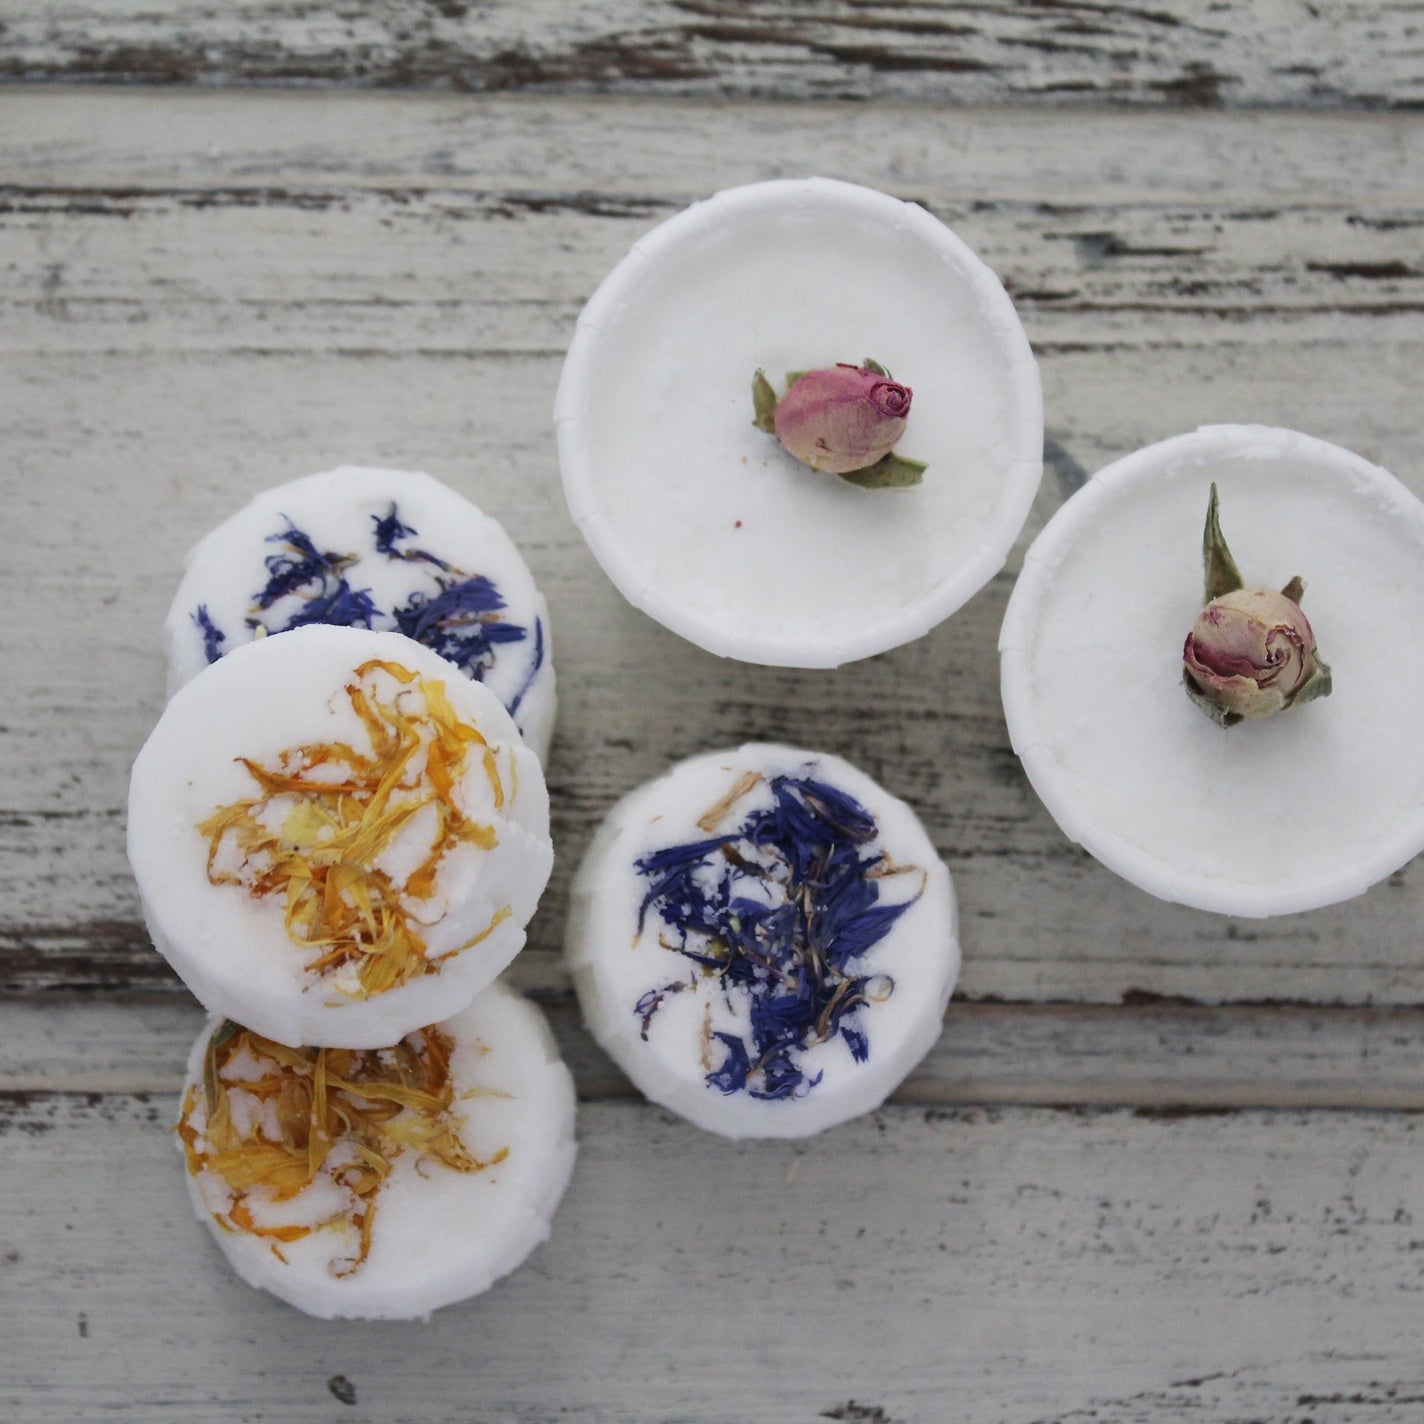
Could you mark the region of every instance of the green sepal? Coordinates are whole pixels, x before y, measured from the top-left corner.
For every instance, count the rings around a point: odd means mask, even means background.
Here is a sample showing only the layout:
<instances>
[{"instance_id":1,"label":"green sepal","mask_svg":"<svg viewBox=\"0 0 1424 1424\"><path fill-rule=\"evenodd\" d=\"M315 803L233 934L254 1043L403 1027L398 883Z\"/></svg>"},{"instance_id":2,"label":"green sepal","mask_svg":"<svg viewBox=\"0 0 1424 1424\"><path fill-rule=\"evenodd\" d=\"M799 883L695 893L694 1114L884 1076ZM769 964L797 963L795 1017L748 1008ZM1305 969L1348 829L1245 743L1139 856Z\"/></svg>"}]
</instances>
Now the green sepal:
<instances>
[{"instance_id":1,"label":"green sepal","mask_svg":"<svg viewBox=\"0 0 1424 1424\"><path fill-rule=\"evenodd\" d=\"M807 370L799 370L786 373L785 377L788 391L790 387L809 373Z\"/></svg>"},{"instance_id":2,"label":"green sepal","mask_svg":"<svg viewBox=\"0 0 1424 1424\"><path fill-rule=\"evenodd\" d=\"M866 489L902 489L919 485L927 468L926 463L899 456L892 451L870 466L840 474L840 478L850 483Z\"/></svg>"},{"instance_id":3,"label":"green sepal","mask_svg":"<svg viewBox=\"0 0 1424 1424\"><path fill-rule=\"evenodd\" d=\"M871 358L862 358L861 369L869 371L887 380L893 380L889 370L879 363Z\"/></svg>"},{"instance_id":4,"label":"green sepal","mask_svg":"<svg viewBox=\"0 0 1424 1424\"><path fill-rule=\"evenodd\" d=\"M774 433L774 417L778 401L774 390L761 368L755 372L752 384L752 394L754 406L754 426L767 433Z\"/></svg>"},{"instance_id":5,"label":"green sepal","mask_svg":"<svg viewBox=\"0 0 1424 1424\"><path fill-rule=\"evenodd\" d=\"M1192 677L1189 671L1183 670L1183 685L1191 701L1218 725L1225 728L1231 727L1244 720L1240 714L1228 710L1206 695Z\"/></svg>"},{"instance_id":6,"label":"green sepal","mask_svg":"<svg viewBox=\"0 0 1424 1424\"><path fill-rule=\"evenodd\" d=\"M1244 581L1225 541L1219 522L1219 504L1217 486L1212 482L1203 539L1204 589L1204 606L1225 594L1244 589Z\"/></svg>"},{"instance_id":7,"label":"green sepal","mask_svg":"<svg viewBox=\"0 0 1424 1424\"><path fill-rule=\"evenodd\" d=\"M1283 597L1300 606L1305 588L1305 584L1299 575L1295 575L1281 591Z\"/></svg>"},{"instance_id":8,"label":"green sepal","mask_svg":"<svg viewBox=\"0 0 1424 1424\"><path fill-rule=\"evenodd\" d=\"M1315 665L1315 670L1310 677L1301 687L1286 706L1291 707L1330 695L1333 689L1332 673L1330 668L1319 655L1317 650L1312 650L1312 659Z\"/></svg>"}]
</instances>

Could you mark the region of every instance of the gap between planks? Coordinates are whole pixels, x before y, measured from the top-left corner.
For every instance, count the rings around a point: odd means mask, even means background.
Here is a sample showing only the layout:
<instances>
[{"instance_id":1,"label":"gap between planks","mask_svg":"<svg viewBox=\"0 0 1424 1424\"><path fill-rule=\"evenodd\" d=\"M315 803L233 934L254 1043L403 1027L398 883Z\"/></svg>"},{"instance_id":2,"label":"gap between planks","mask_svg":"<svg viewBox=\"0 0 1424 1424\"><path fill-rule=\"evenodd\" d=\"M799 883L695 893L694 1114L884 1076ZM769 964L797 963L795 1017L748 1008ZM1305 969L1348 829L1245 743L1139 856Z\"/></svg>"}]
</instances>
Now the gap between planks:
<instances>
[{"instance_id":1,"label":"gap between planks","mask_svg":"<svg viewBox=\"0 0 1424 1424\"><path fill-rule=\"evenodd\" d=\"M925 1108L1008 1105L1086 1109L1123 1107L1164 1114L1266 1108L1424 1111L1424 1008L1332 1007L1278 1004L1218 1006L1149 1002L1117 1005L953 1003L936 1046L891 1101ZM192 1001L176 997L96 1001L0 1002L0 1098L21 1103L31 1095L164 1094L176 1092L203 1015ZM568 996L538 996L585 1101L620 1100L637 1094L586 1033Z\"/></svg>"}]
</instances>

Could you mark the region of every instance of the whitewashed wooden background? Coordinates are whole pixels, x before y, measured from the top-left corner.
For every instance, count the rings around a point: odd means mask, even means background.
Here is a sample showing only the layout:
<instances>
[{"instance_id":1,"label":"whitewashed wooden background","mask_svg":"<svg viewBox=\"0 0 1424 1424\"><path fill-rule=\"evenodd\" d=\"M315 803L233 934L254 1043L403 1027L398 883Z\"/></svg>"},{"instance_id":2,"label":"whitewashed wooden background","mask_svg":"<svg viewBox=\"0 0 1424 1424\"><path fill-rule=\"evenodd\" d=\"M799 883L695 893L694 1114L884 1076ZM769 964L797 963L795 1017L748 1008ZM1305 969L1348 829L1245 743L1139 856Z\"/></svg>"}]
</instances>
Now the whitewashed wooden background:
<instances>
[{"instance_id":1,"label":"whitewashed wooden background","mask_svg":"<svg viewBox=\"0 0 1424 1424\"><path fill-rule=\"evenodd\" d=\"M236 1420L701 1424L1418 1423L1424 1415L1424 878L1417 863L1344 907L1264 923L1223 919L1150 901L1063 841L1012 758L998 703L995 637L1016 565L922 643L828 675L718 663L623 606L570 526L558 486L549 410L580 303L638 234L717 186L822 172L915 198L956 228L1006 280L1043 365L1049 464L1026 541L1087 473L1134 447L1207 421L1278 422L1351 446L1424 493L1424 5L1416 0L1046 0L947 5L895 0L376 0L354 7L309 0L0 0L0 640L7 674L0 737L0 1419L205 1424ZM347 460L429 469L501 518L524 549L552 604L563 713L550 769L560 867L515 976L548 1010L580 1081L582 1156L552 1239L514 1279L421 1327L313 1323L233 1280L190 1215L167 1127L197 1010L148 946L121 848L127 766L162 705L159 626L188 544L258 488ZM598 817L617 795L680 756L754 736L790 739L850 756L918 806L957 879L966 965L941 1045L883 1112L802 1145L726 1145L637 1102L578 1026L557 953L568 876Z\"/></svg>"}]
</instances>

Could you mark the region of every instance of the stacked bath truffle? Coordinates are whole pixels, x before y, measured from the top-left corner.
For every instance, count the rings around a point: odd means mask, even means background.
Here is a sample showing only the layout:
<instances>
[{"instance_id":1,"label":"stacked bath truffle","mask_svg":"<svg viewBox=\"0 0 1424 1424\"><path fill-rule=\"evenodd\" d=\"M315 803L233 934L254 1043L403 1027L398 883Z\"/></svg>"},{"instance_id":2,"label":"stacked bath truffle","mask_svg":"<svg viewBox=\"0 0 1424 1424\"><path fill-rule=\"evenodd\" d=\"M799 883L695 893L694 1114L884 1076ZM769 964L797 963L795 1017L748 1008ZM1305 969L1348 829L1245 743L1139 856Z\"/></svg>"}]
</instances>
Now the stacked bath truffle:
<instances>
[{"instance_id":1,"label":"stacked bath truffle","mask_svg":"<svg viewBox=\"0 0 1424 1424\"><path fill-rule=\"evenodd\" d=\"M546 610L520 557L499 526L427 476L345 468L268 491L196 546L166 626L172 702L134 767L129 848L153 940L214 1017L194 1048L178 1126L193 1203L242 1277L319 1316L415 1317L484 1289L543 1240L572 1166L573 1087L535 1010L492 982L520 948L552 863L542 765L555 713ZM802 1138L878 1107L936 1042L960 961L951 877L912 809L839 756L768 742L693 757L624 797L607 815L571 885L566 955L588 1029L644 1095L709 1131L736 1138ZM830 666L916 637L963 602L1002 564L1036 484L1041 423L1036 371L1002 288L955 237L920 210L843 185L810 184L819 202L867 204L897 235L915 292L922 276L977 312L946 311L956 341L917 355L926 380L977 380L996 417L935 440L941 477L925 500L972 491L975 514L950 548L911 507L769 471L767 450L739 428L731 454L706 441L715 472L747 466L742 516L658 557L699 584L699 557L774 577L750 602L779 610L770 641L728 639L749 617L721 579L696 615L659 617L711 651L775 665ZM566 364L555 417L573 517L623 589L656 587L659 538L613 526L639 510L667 535L716 517L695 480L661 481L638 491L601 489L598 473L639 468L610 437L610 397L585 379L608 332L589 314L611 304L628 263L591 300ZM924 590L906 610L899 585L874 589L874 607L844 609L844 531L900 552L900 581ZM769 184L753 205L821 227L821 215ZM769 522L804 541L787 559L758 559ZM1011 409L1015 440L995 436L1001 405ZM789 360L794 352L746 350L737 360ZM881 349L861 310L851 324ZM830 344L835 323L805 339Z\"/></svg>"},{"instance_id":2,"label":"stacked bath truffle","mask_svg":"<svg viewBox=\"0 0 1424 1424\"><path fill-rule=\"evenodd\" d=\"M213 1017L192 1050L178 1128L193 1204L240 1276L317 1316L412 1318L485 1289L543 1241L573 1166L575 1102L571 1078L537 1009L494 980L519 951L553 864L542 762L553 726L554 688L545 603L503 529L428 475L346 467L267 491L196 546L166 626L172 699L133 767L128 847L152 939Z\"/></svg>"},{"instance_id":3,"label":"stacked bath truffle","mask_svg":"<svg viewBox=\"0 0 1424 1424\"><path fill-rule=\"evenodd\" d=\"M213 1016L192 1050L177 1130L194 1207L242 1278L319 1317L413 1318L486 1289L545 1238L574 1160L572 1082L536 1009L494 980L518 952L553 865L543 767L555 711L546 607L502 528L429 476L347 467L269 490L195 546L166 625L171 701L133 767L128 848L153 942ZM839 757L761 742L692 758L625 797L606 817L572 885L567 959L590 1031L647 1097L729 1137L802 1137L877 1107L934 1044L959 965L956 910L949 874L911 809Z\"/></svg>"}]
</instances>

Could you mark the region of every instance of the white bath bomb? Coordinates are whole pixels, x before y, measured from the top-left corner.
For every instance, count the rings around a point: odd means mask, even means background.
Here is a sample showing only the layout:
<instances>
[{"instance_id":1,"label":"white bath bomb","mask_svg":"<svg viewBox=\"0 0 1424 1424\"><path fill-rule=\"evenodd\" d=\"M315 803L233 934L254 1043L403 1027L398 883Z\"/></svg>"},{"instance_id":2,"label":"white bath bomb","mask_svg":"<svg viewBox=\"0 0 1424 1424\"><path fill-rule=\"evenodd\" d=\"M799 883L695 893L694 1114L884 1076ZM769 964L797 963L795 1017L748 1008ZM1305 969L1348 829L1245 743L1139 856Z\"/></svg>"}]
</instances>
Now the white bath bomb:
<instances>
[{"instance_id":1,"label":"white bath bomb","mask_svg":"<svg viewBox=\"0 0 1424 1424\"><path fill-rule=\"evenodd\" d=\"M413 1318L479 1293L518 1266L546 1236L575 1161L573 1083L539 1011L510 989L495 983L459 1014L382 1050L284 1049L224 1020L211 1020L190 1054L179 1132L192 1204L242 1279L318 1317ZM210 1084L223 1104L216 1118L209 1098ZM240 1175L255 1162L260 1180ZM316 1086L319 1057L324 1090Z\"/></svg>"},{"instance_id":2,"label":"white bath bomb","mask_svg":"<svg viewBox=\"0 0 1424 1424\"><path fill-rule=\"evenodd\" d=\"M285 1043L378 1047L463 1008L517 953L552 866L547 794L540 764L493 693L401 634L314 625L241 646L177 692L133 765L127 846L152 940L207 1009Z\"/></svg>"},{"instance_id":3,"label":"white bath bomb","mask_svg":"<svg viewBox=\"0 0 1424 1424\"><path fill-rule=\"evenodd\" d=\"M755 744L687 760L617 803L598 832L574 881L565 949L590 1031L645 1095L707 1129L733 1137L801 1137L877 1107L934 1044L959 965L955 903L949 874L911 809L842 759L784 746Z\"/></svg>"},{"instance_id":4,"label":"white bath bomb","mask_svg":"<svg viewBox=\"0 0 1424 1424\"><path fill-rule=\"evenodd\" d=\"M1308 911L1359 895L1424 850L1424 748L1415 726L1424 688L1424 661L1409 650L1424 647L1424 504L1393 475L1352 452L1300 432L1264 426L1212 425L1137 450L1101 470L1056 512L1026 554L1000 633L1002 695L1011 741L1035 790L1066 835L1127 881L1163 899L1222 914L1261 917ZM1219 726L1184 690L1183 644L1204 606L1202 531L1213 485L1218 489L1220 526L1247 587L1283 588L1296 574L1305 582L1302 610L1334 679L1331 695L1234 727Z\"/></svg>"},{"instance_id":5,"label":"white bath bomb","mask_svg":"<svg viewBox=\"0 0 1424 1424\"><path fill-rule=\"evenodd\" d=\"M1042 475L1043 409L1037 362L1003 285L965 243L923 207L859 185L823 178L773 180L724 189L646 232L602 283L582 311L562 371L554 410L560 465L570 514L610 579L635 607L712 653L764 664L831 668L919 638L959 608L1003 567L1031 508ZM752 380L759 369L780 397L791 386L790 374L868 359L884 364L914 397L896 454L929 467L913 489L867 489L803 464L753 421Z\"/></svg>"},{"instance_id":6,"label":"white bath bomb","mask_svg":"<svg viewBox=\"0 0 1424 1424\"><path fill-rule=\"evenodd\" d=\"M346 466L268 489L202 539L187 555L186 571L165 622L170 694L221 656L256 637L314 622L404 632L432 648L496 694L540 758L546 757L557 711L547 606L519 552L501 525L451 489L424 473Z\"/></svg>"}]
</instances>

